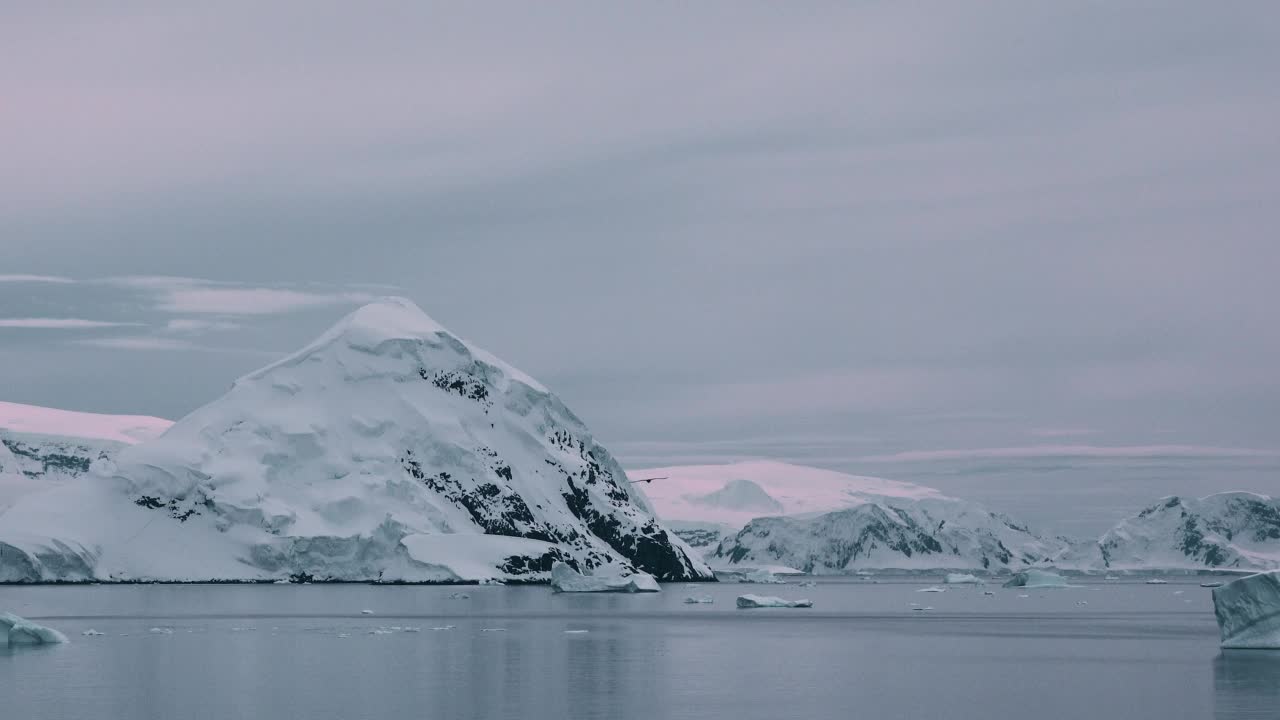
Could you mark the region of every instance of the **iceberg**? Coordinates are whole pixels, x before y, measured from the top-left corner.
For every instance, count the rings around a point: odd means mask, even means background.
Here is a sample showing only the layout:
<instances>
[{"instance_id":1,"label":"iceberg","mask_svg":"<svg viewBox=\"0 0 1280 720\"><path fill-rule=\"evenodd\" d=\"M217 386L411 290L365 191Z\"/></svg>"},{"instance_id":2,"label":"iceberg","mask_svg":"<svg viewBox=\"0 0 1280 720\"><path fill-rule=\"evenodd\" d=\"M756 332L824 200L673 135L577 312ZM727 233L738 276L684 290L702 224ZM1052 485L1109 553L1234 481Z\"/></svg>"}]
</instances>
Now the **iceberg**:
<instances>
[{"instance_id":1,"label":"iceberg","mask_svg":"<svg viewBox=\"0 0 1280 720\"><path fill-rule=\"evenodd\" d=\"M950 573L946 575L944 580L945 584L980 584L982 581L976 576L972 574L960 573Z\"/></svg>"},{"instance_id":2,"label":"iceberg","mask_svg":"<svg viewBox=\"0 0 1280 720\"><path fill-rule=\"evenodd\" d=\"M741 609L762 608L810 608L813 604L810 600L804 599L791 601L772 596L762 596L750 594L737 597L736 601L737 607Z\"/></svg>"},{"instance_id":3,"label":"iceberg","mask_svg":"<svg viewBox=\"0 0 1280 720\"><path fill-rule=\"evenodd\" d=\"M746 573L739 582L743 583L766 584L785 584L786 581L776 576L767 569L758 569Z\"/></svg>"},{"instance_id":4,"label":"iceberg","mask_svg":"<svg viewBox=\"0 0 1280 720\"><path fill-rule=\"evenodd\" d=\"M1029 569L1017 573L1002 586L1008 588L1016 587L1039 588L1068 587L1067 581L1060 575L1045 570Z\"/></svg>"},{"instance_id":5,"label":"iceberg","mask_svg":"<svg viewBox=\"0 0 1280 720\"><path fill-rule=\"evenodd\" d=\"M1215 614L1221 632L1221 644L1222 648L1280 649L1280 571L1270 571L1240 578L1212 591Z\"/></svg>"},{"instance_id":6,"label":"iceberg","mask_svg":"<svg viewBox=\"0 0 1280 720\"><path fill-rule=\"evenodd\" d=\"M24 645L59 644L68 642L66 636L56 630L40 625L8 612L0 613L0 632L9 646Z\"/></svg>"},{"instance_id":7,"label":"iceberg","mask_svg":"<svg viewBox=\"0 0 1280 720\"><path fill-rule=\"evenodd\" d=\"M620 592L627 593L650 592L659 592L660 588L656 580L650 575L643 573L625 575L614 566L606 566L594 575L584 575L563 562L555 561L552 566L551 575L551 586L554 592L572 593L593 592Z\"/></svg>"}]
</instances>

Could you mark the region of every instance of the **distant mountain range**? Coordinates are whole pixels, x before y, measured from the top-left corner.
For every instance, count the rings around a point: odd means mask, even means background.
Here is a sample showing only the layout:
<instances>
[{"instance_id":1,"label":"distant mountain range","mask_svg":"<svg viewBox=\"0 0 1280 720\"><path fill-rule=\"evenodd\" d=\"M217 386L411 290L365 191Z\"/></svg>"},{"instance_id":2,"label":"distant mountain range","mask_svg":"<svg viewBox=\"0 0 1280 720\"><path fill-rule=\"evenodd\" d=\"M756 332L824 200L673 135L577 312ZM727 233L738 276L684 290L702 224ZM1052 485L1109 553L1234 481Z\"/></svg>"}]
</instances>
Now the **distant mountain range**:
<instances>
[{"instance_id":1,"label":"distant mountain range","mask_svg":"<svg viewBox=\"0 0 1280 720\"><path fill-rule=\"evenodd\" d=\"M826 575L869 569L957 569L995 571L1033 566L1104 570L1280 569L1280 501L1248 492L1227 492L1198 499L1166 497L1093 541L1047 536L1013 519L921 485L768 461L645 469L631 474L636 484L557 397L531 378L439 326L408 300L388 299L355 311L305 349L238 380L229 393L180 420L91 414L0 402L0 581L95 580L272 580L287 579L412 581L545 580L556 559L586 570L607 565L648 572L663 580L710 579L711 568L787 567Z\"/></svg>"},{"instance_id":2,"label":"distant mountain range","mask_svg":"<svg viewBox=\"0 0 1280 720\"><path fill-rule=\"evenodd\" d=\"M999 569L1048 564L1071 569L1124 570L1271 569L1280 567L1280 501L1254 493L1226 492L1199 499L1166 498L1120 523L1095 541L1041 535L1013 519L922 486L768 461L729 464L654 468L634 471L635 477L666 477L643 486L657 513L716 567L779 565L816 573L841 573L861 569Z\"/></svg>"}]
</instances>

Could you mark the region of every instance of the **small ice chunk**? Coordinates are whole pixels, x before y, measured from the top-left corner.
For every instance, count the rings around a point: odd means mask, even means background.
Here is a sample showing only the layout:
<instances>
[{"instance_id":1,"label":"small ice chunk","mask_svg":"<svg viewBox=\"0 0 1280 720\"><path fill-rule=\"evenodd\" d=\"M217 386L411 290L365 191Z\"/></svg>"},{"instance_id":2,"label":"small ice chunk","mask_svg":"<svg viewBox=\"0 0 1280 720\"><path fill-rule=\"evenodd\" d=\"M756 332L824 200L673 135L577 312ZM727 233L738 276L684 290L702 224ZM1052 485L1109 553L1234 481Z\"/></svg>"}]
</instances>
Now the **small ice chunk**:
<instances>
[{"instance_id":1,"label":"small ice chunk","mask_svg":"<svg viewBox=\"0 0 1280 720\"><path fill-rule=\"evenodd\" d=\"M602 568L592 575L584 575L565 563L557 561L552 564L551 579L551 586L554 592L562 593L579 592L618 592L622 593L659 592L660 588L657 582L652 576L645 573L626 574L615 567Z\"/></svg>"},{"instance_id":2,"label":"small ice chunk","mask_svg":"<svg viewBox=\"0 0 1280 720\"><path fill-rule=\"evenodd\" d=\"M450 630L455 629L456 625L448 625L444 626L438 626L430 628L434 631L446 631Z\"/></svg>"},{"instance_id":3,"label":"small ice chunk","mask_svg":"<svg viewBox=\"0 0 1280 720\"><path fill-rule=\"evenodd\" d=\"M505 632L507 628L482 628L482 632Z\"/></svg>"},{"instance_id":4,"label":"small ice chunk","mask_svg":"<svg viewBox=\"0 0 1280 720\"><path fill-rule=\"evenodd\" d=\"M912 610L915 611L931 611L935 609L931 606L925 606L923 607L913 607Z\"/></svg>"},{"instance_id":5,"label":"small ice chunk","mask_svg":"<svg viewBox=\"0 0 1280 720\"><path fill-rule=\"evenodd\" d=\"M1023 598L1028 598L1031 597L1027 594L1020 594L1016 597Z\"/></svg>"},{"instance_id":6,"label":"small ice chunk","mask_svg":"<svg viewBox=\"0 0 1280 720\"><path fill-rule=\"evenodd\" d=\"M817 583L814 581L804 581L797 584L797 587L806 588L812 588L817 586Z\"/></svg>"},{"instance_id":7,"label":"small ice chunk","mask_svg":"<svg viewBox=\"0 0 1280 720\"><path fill-rule=\"evenodd\" d=\"M460 592L454 592L448 595L448 599L461 600L470 599L470 595L466 593Z\"/></svg>"},{"instance_id":8,"label":"small ice chunk","mask_svg":"<svg viewBox=\"0 0 1280 720\"><path fill-rule=\"evenodd\" d=\"M1184 594L1184 591L1182 590L1178 590L1173 592L1174 595L1180 595Z\"/></svg>"},{"instance_id":9,"label":"small ice chunk","mask_svg":"<svg viewBox=\"0 0 1280 720\"><path fill-rule=\"evenodd\" d=\"M712 604L715 600L710 596L702 595L704 596L690 596L685 598L683 602L686 604Z\"/></svg>"},{"instance_id":10,"label":"small ice chunk","mask_svg":"<svg viewBox=\"0 0 1280 720\"><path fill-rule=\"evenodd\" d=\"M737 607L742 609L759 608L810 608L814 604L809 600L805 599L797 600L787 600L777 597L748 594L737 597L736 603Z\"/></svg>"},{"instance_id":11,"label":"small ice chunk","mask_svg":"<svg viewBox=\"0 0 1280 720\"><path fill-rule=\"evenodd\" d=\"M1222 648L1280 649L1280 570L1250 575L1230 582L1212 591L1216 618L1220 629Z\"/></svg>"},{"instance_id":12,"label":"small ice chunk","mask_svg":"<svg viewBox=\"0 0 1280 720\"><path fill-rule=\"evenodd\" d=\"M174 631L172 628L164 627L151 627L148 632L153 634L172 635Z\"/></svg>"},{"instance_id":13,"label":"small ice chunk","mask_svg":"<svg viewBox=\"0 0 1280 720\"><path fill-rule=\"evenodd\" d=\"M38 624L8 612L0 613L0 634L9 645L32 645L68 643L67 638L58 631Z\"/></svg>"},{"instance_id":14,"label":"small ice chunk","mask_svg":"<svg viewBox=\"0 0 1280 720\"><path fill-rule=\"evenodd\" d=\"M383 627L379 627L369 631L367 634L376 635L388 635L394 632L389 628Z\"/></svg>"},{"instance_id":15,"label":"small ice chunk","mask_svg":"<svg viewBox=\"0 0 1280 720\"><path fill-rule=\"evenodd\" d=\"M945 588L934 586L923 588L916 590L916 592L925 593L941 593L946 592Z\"/></svg>"},{"instance_id":16,"label":"small ice chunk","mask_svg":"<svg viewBox=\"0 0 1280 720\"><path fill-rule=\"evenodd\" d=\"M1017 573L1003 585L1007 588L1014 587L1043 588L1067 587L1067 582L1062 576L1049 571L1038 569L1027 569Z\"/></svg>"},{"instance_id":17,"label":"small ice chunk","mask_svg":"<svg viewBox=\"0 0 1280 720\"><path fill-rule=\"evenodd\" d=\"M1111 581L1116 581L1120 579L1119 577L1112 575L1108 575L1104 577L1104 580Z\"/></svg>"},{"instance_id":18,"label":"small ice chunk","mask_svg":"<svg viewBox=\"0 0 1280 720\"><path fill-rule=\"evenodd\" d=\"M1202 583L1201 582L1200 587L1205 588L1216 588L1221 587L1225 584L1220 581L1212 581L1208 582Z\"/></svg>"},{"instance_id":19,"label":"small ice chunk","mask_svg":"<svg viewBox=\"0 0 1280 720\"><path fill-rule=\"evenodd\" d=\"M1145 584L1152 585L1161 585L1168 584L1168 581L1163 579L1157 578L1151 578L1147 580L1146 579Z\"/></svg>"},{"instance_id":20,"label":"small ice chunk","mask_svg":"<svg viewBox=\"0 0 1280 720\"><path fill-rule=\"evenodd\" d=\"M565 630L563 634L585 634L589 632L588 630L584 629L572 629L570 630Z\"/></svg>"},{"instance_id":21,"label":"small ice chunk","mask_svg":"<svg viewBox=\"0 0 1280 720\"><path fill-rule=\"evenodd\" d=\"M341 638L349 638L351 634L347 633L338 633L336 637Z\"/></svg>"},{"instance_id":22,"label":"small ice chunk","mask_svg":"<svg viewBox=\"0 0 1280 720\"><path fill-rule=\"evenodd\" d=\"M986 590L985 592L984 590L984 595L988 596L992 596L995 595L995 592L990 590Z\"/></svg>"},{"instance_id":23,"label":"small ice chunk","mask_svg":"<svg viewBox=\"0 0 1280 720\"><path fill-rule=\"evenodd\" d=\"M106 634L95 629L90 628L86 630L81 633L82 636L102 636Z\"/></svg>"},{"instance_id":24,"label":"small ice chunk","mask_svg":"<svg viewBox=\"0 0 1280 720\"><path fill-rule=\"evenodd\" d=\"M374 613L375 612L370 609L362 609L359 614L366 615L373 615Z\"/></svg>"},{"instance_id":25,"label":"small ice chunk","mask_svg":"<svg viewBox=\"0 0 1280 720\"><path fill-rule=\"evenodd\" d=\"M945 584L979 584L983 581L973 574L959 573L950 573L945 576L944 580Z\"/></svg>"}]
</instances>

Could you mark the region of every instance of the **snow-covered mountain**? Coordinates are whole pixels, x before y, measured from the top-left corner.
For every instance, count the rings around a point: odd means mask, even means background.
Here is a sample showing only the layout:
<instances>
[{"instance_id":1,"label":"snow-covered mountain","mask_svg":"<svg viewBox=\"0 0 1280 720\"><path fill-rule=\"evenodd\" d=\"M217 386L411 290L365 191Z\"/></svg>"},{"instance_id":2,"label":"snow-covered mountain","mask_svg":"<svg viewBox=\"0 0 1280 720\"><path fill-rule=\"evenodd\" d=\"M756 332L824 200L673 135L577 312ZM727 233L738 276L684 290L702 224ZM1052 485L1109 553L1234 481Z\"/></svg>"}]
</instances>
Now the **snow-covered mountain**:
<instances>
[{"instance_id":1,"label":"snow-covered mountain","mask_svg":"<svg viewBox=\"0 0 1280 720\"><path fill-rule=\"evenodd\" d=\"M885 497L814 517L766 517L753 520L734 536L724 538L707 557L713 565L746 566L781 565L817 574L838 574L860 569L968 569L997 570L1039 564L1062 551L1058 542L1044 539L1006 517L986 511L976 504L945 497L914 499Z\"/></svg>"},{"instance_id":2,"label":"snow-covered mountain","mask_svg":"<svg viewBox=\"0 0 1280 720\"><path fill-rule=\"evenodd\" d=\"M896 498L906 501L943 496L934 489L909 483L847 474L818 468L764 460L755 460L735 463L652 468L628 471L631 479L662 478L639 484L660 519L694 547L712 550L724 536L734 534L753 519L768 516L807 516L863 504L873 498Z\"/></svg>"},{"instance_id":3,"label":"snow-covered mountain","mask_svg":"<svg viewBox=\"0 0 1280 720\"><path fill-rule=\"evenodd\" d=\"M356 310L303 350L238 380L227 394L177 422L159 438L127 448L92 474L23 498L0 518L0 580L105 579L303 579L439 581L496 578L545 579L556 559L586 570L606 565L642 570L667 581L710 578L708 566L655 520L641 494L633 493L620 466L558 398L530 377L445 330L408 300L386 299Z\"/></svg>"},{"instance_id":4,"label":"snow-covered mountain","mask_svg":"<svg viewBox=\"0 0 1280 720\"><path fill-rule=\"evenodd\" d=\"M1280 500L1248 492L1224 492L1197 499L1176 497L1165 498L1122 522L1102 536L1097 543L1097 551L1106 567L1120 569L1138 568L1191 569L1213 568L1263 570L1280 568Z\"/></svg>"},{"instance_id":5,"label":"snow-covered mountain","mask_svg":"<svg viewBox=\"0 0 1280 720\"><path fill-rule=\"evenodd\" d=\"M0 512L22 496L80 476L88 472L92 463L108 460L126 446L157 437L172 425L171 421L153 417L97 414L71 411L0 401Z\"/></svg>"},{"instance_id":6,"label":"snow-covered mountain","mask_svg":"<svg viewBox=\"0 0 1280 720\"><path fill-rule=\"evenodd\" d=\"M972 504L942 495L938 490L914 484L769 461L752 461L732 464L657 468L631 471L632 479L659 478L642 486L659 517L693 545L702 549L714 567L785 566L818 573L839 573L862 568L925 569L993 569L1034 564L1062 551L1061 541L1043 539L1013 521Z\"/></svg>"}]
</instances>

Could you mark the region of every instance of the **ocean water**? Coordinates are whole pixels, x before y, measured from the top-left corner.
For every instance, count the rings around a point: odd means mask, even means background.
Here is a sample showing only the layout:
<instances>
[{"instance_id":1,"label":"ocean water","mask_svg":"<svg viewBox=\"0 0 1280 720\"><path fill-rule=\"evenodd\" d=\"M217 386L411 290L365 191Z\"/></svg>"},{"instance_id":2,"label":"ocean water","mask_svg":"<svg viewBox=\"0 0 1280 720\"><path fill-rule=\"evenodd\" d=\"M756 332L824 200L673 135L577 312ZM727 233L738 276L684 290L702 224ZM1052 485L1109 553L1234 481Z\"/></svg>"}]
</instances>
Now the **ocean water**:
<instances>
[{"instance_id":1,"label":"ocean water","mask_svg":"<svg viewBox=\"0 0 1280 720\"><path fill-rule=\"evenodd\" d=\"M296 586L0 586L0 607L59 629L71 638L70 645L0 650L0 718L57 718L304 718L308 720L376 718L873 718L1093 718L1280 718L1280 651L1220 651L1209 592L1190 578L1153 586L1136 579L1051 590L951 587L941 593L918 592L941 578L898 578L870 582L851 579L819 581L818 587L712 584L667 586L657 595L556 595L546 587ZM745 592L814 600L813 609L736 610L734 597ZM713 605L683 604L689 595L710 595Z\"/></svg>"}]
</instances>

